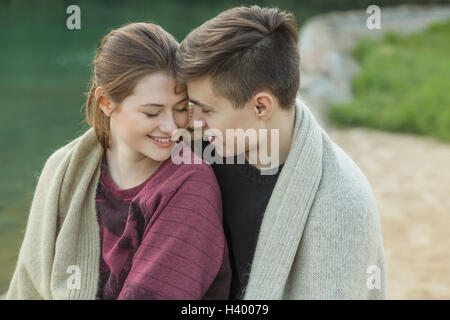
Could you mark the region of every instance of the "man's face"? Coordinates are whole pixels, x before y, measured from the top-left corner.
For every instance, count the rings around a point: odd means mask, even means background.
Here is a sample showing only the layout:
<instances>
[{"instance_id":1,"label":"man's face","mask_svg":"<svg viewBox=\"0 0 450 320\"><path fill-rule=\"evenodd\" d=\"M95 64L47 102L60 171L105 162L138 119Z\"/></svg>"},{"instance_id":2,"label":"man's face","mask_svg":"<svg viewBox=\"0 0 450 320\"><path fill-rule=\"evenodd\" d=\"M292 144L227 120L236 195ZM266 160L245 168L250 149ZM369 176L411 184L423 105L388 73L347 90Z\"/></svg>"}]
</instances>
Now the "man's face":
<instances>
[{"instance_id":1,"label":"man's face","mask_svg":"<svg viewBox=\"0 0 450 320\"><path fill-rule=\"evenodd\" d=\"M258 129L257 117L251 106L246 104L242 109L237 109L233 108L232 103L227 99L214 94L210 77L204 77L187 83L187 88L189 99L194 106L191 118L189 124L190 128L194 128L194 121L201 121L203 132L210 138L210 142L214 145L218 154L224 157L230 157L244 152L248 152L250 148L257 147L249 144L247 139L245 145L241 148L237 148L237 137L234 138L234 143L227 142L226 133L226 129L243 129L244 133L248 129ZM222 134L214 134L214 130L218 130Z\"/></svg>"}]
</instances>

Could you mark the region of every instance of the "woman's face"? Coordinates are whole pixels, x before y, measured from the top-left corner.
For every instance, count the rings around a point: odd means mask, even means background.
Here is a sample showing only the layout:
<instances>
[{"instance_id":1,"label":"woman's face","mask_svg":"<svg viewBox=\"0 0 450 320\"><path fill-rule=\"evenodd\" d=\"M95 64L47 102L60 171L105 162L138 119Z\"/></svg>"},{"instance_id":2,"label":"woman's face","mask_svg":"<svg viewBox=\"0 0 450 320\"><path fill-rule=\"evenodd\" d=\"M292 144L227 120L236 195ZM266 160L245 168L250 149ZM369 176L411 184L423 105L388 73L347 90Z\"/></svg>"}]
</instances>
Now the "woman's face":
<instances>
[{"instance_id":1,"label":"woman's face","mask_svg":"<svg viewBox=\"0 0 450 320\"><path fill-rule=\"evenodd\" d=\"M131 160L138 160L144 156L157 161L163 161L169 158L174 144L171 140L172 133L179 128L185 128L188 123L188 103L187 94L185 89L176 88L176 83L174 78L166 73L159 72L144 77L137 83L132 94L124 99L120 105L113 106L113 111L110 116L111 140L111 148L118 148L117 151Z\"/></svg>"}]
</instances>

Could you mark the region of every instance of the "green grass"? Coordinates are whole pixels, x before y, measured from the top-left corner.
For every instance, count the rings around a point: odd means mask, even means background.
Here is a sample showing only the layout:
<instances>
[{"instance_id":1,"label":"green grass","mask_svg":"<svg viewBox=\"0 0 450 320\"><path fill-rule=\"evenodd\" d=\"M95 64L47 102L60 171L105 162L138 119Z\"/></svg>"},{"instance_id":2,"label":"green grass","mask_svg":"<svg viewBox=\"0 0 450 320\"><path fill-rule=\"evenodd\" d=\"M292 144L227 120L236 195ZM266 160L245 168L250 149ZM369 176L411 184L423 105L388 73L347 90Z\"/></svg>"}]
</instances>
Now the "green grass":
<instances>
[{"instance_id":1,"label":"green grass","mask_svg":"<svg viewBox=\"0 0 450 320\"><path fill-rule=\"evenodd\" d=\"M361 72L353 79L354 99L350 104L333 106L328 113L332 123L338 126L362 126L394 132L403 132L431 136L450 143L450 21L434 25L422 32L405 36L389 33L379 42L366 39L362 40L353 53L355 57L361 66Z\"/></svg>"}]
</instances>

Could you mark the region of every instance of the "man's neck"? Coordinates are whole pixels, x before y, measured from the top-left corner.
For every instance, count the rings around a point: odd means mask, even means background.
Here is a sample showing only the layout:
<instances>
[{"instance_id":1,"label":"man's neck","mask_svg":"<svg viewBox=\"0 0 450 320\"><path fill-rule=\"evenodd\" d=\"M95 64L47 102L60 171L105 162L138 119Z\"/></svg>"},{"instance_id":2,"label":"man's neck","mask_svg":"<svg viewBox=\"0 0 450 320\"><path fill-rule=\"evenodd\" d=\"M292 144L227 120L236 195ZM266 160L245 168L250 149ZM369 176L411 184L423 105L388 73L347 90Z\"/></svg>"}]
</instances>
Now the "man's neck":
<instances>
[{"instance_id":1,"label":"man's neck","mask_svg":"<svg viewBox=\"0 0 450 320\"><path fill-rule=\"evenodd\" d=\"M288 156L292 142L293 134L295 127L296 109L295 106L288 111L284 111L284 110L277 112L267 125L267 139L263 139L263 141L258 141L258 150L262 149L271 159L277 159L277 161L272 161L268 164L261 163L259 156L257 158L257 162L255 166L259 169L271 169L284 163ZM276 135L272 135L271 130L278 130L278 139ZM271 151L278 152L278 157L276 157ZM246 154L246 159L249 160L249 151ZM273 136L275 140L271 141Z\"/></svg>"},{"instance_id":2,"label":"man's neck","mask_svg":"<svg viewBox=\"0 0 450 320\"><path fill-rule=\"evenodd\" d=\"M296 110L295 106L288 111L280 113L280 120L282 120L278 122L278 127L280 131L279 148L280 164L284 164L288 156L290 150L294 132L295 126Z\"/></svg>"}]
</instances>

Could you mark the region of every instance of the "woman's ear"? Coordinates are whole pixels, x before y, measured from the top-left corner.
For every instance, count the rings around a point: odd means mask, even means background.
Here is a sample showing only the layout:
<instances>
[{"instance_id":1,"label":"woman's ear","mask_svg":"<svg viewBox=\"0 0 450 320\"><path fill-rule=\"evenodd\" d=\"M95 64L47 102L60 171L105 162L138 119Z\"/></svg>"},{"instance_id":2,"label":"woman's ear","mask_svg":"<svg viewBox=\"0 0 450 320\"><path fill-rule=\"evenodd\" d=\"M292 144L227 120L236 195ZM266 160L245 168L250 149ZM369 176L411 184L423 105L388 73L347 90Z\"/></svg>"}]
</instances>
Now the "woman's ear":
<instances>
[{"instance_id":1,"label":"woman's ear","mask_svg":"<svg viewBox=\"0 0 450 320\"><path fill-rule=\"evenodd\" d=\"M254 105L253 109L254 109L256 116L262 120L267 120L272 114L274 107L274 99L271 94L263 91L256 94L252 100Z\"/></svg>"},{"instance_id":2,"label":"woman's ear","mask_svg":"<svg viewBox=\"0 0 450 320\"><path fill-rule=\"evenodd\" d=\"M97 87L95 91L95 96L97 100L100 99L99 102L99 108L104 112L106 116L110 117L112 113L113 109L111 102L107 96L103 94L103 88L101 87Z\"/></svg>"}]
</instances>

